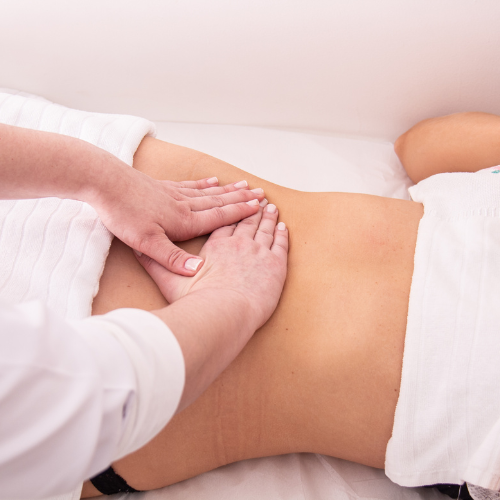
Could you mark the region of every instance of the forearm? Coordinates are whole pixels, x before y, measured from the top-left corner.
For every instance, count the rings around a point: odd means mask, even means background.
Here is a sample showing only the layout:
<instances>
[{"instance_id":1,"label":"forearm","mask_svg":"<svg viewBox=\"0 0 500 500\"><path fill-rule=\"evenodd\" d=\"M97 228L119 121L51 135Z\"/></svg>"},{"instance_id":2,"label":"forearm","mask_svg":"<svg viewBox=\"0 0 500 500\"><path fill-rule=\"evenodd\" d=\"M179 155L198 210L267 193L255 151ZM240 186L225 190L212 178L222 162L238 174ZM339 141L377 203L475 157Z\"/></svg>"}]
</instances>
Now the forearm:
<instances>
[{"instance_id":1,"label":"forearm","mask_svg":"<svg viewBox=\"0 0 500 500\"><path fill-rule=\"evenodd\" d=\"M166 323L177 339L181 347L184 357L186 373L184 392L177 411L181 411L202 394L205 390L234 359L251 337L256 328L251 322L251 318L247 318L245 308L240 306L240 297L232 291L203 289L205 290L192 293L173 303L165 308L152 312Z\"/></svg>"},{"instance_id":2,"label":"forearm","mask_svg":"<svg viewBox=\"0 0 500 500\"><path fill-rule=\"evenodd\" d=\"M395 150L409 176L415 183L432 175L445 172L474 172L484 168L500 164L500 117L492 114L471 112L472 113L461 113L425 120L417 124L397 139L395 146Z\"/></svg>"},{"instance_id":3,"label":"forearm","mask_svg":"<svg viewBox=\"0 0 500 500\"><path fill-rule=\"evenodd\" d=\"M123 182L129 167L109 153L87 142L68 136L0 124L0 176L2 180L0 187L0 199L24 199L46 197L57 197L90 201L94 197L97 190L104 191L111 182Z\"/></svg>"}]
</instances>

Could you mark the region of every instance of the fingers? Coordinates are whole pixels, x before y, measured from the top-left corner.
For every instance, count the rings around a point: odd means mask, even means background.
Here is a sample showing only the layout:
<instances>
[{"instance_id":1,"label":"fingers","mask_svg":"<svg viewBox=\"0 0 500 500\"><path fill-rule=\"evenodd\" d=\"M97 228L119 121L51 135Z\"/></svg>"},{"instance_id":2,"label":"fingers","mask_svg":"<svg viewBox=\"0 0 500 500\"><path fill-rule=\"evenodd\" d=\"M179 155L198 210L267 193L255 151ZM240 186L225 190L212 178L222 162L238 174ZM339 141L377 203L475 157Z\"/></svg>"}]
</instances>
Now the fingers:
<instances>
[{"instance_id":1,"label":"fingers","mask_svg":"<svg viewBox=\"0 0 500 500\"><path fill-rule=\"evenodd\" d=\"M185 278L171 272L146 255L134 251L136 258L155 282L168 302L173 302L174 298L170 292L174 287L177 281Z\"/></svg>"},{"instance_id":2,"label":"fingers","mask_svg":"<svg viewBox=\"0 0 500 500\"><path fill-rule=\"evenodd\" d=\"M288 230L283 222L277 223L274 233L274 239L273 243L270 250L281 258L286 258L289 250L289 235Z\"/></svg>"},{"instance_id":3,"label":"fingers","mask_svg":"<svg viewBox=\"0 0 500 500\"><path fill-rule=\"evenodd\" d=\"M255 190L239 190L232 192L214 196L194 197L189 199L189 204L192 211L202 211L211 209L215 207L221 207L232 204L244 202L257 199L260 203L264 196L264 191L259 188Z\"/></svg>"},{"instance_id":4,"label":"fingers","mask_svg":"<svg viewBox=\"0 0 500 500\"><path fill-rule=\"evenodd\" d=\"M275 205L269 204L264 208L262 218L260 222L259 226L254 238L256 242L270 249L273 243L275 232L276 225L278 217L278 211Z\"/></svg>"},{"instance_id":5,"label":"fingers","mask_svg":"<svg viewBox=\"0 0 500 500\"><path fill-rule=\"evenodd\" d=\"M288 252L288 232L284 223L279 223L279 231L277 227L278 211L275 205L270 204L263 208L261 207L258 212L251 216L244 219L237 224L223 227L213 232L210 238L218 238L234 236L245 237L253 239L261 245L269 249L275 246L274 253Z\"/></svg>"},{"instance_id":6,"label":"fingers","mask_svg":"<svg viewBox=\"0 0 500 500\"><path fill-rule=\"evenodd\" d=\"M193 198L211 196L216 196L238 191L249 191L248 183L244 180L222 186L218 186L218 181L216 177L209 179L205 179L198 181L186 181L175 183L170 183L170 181L165 181L176 186L178 188L180 193L187 197ZM264 196L264 192L262 188L257 188L250 191L257 195L246 199L257 198L261 201Z\"/></svg>"},{"instance_id":7,"label":"fingers","mask_svg":"<svg viewBox=\"0 0 500 500\"><path fill-rule=\"evenodd\" d=\"M234 236L244 237L254 239L256 233L258 229L262 216L262 208L259 207L259 210L253 215L244 219L238 223L234 232Z\"/></svg>"},{"instance_id":8,"label":"fingers","mask_svg":"<svg viewBox=\"0 0 500 500\"><path fill-rule=\"evenodd\" d=\"M201 189L212 188L218 185L218 180L216 176L211 178L207 178L199 180L191 181L185 181L174 183L179 187L183 188L196 189Z\"/></svg>"},{"instance_id":9,"label":"fingers","mask_svg":"<svg viewBox=\"0 0 500 500\"><path fill-rule=\"evenodd\" d=\"M236 224L230 224L232 225L222 227L212 232L208 240L213 239L228 237L232 236L236 227Z\"/></svg>"},{"instance_id":10,"label":"fingers","mask_svg":"<svg viewBox=\"0 0 500 500\"><path fill-rule=\"evenodd\" d=\"M203 260L199 257L188 253L175 245L163 233L149 237L141 246L141 251L171 272L183 276L194 276L203 264Z\"/></svg>"},{"instance_id":11,"label":"fingers","mask_svg":"<svg viewBox=\"0 0 500 500\"><path fill-rule=\"evenodd\" d=\"M222 186L210 187L201 189L191 188L187 188L181 185L185 183L175 183L179 187L179 191L186 196L191 197L198 197L224 194L227 193L239 190L249 190L248 184L245 180L233 183Z\"/></svg>"},{"instance_id":12,"label":"fingers","mask_svg":"<svg viewBox=\"0 0 500 500\"><path fill-rule=\"evenodd\" d=\"M227 226L233 224L254 214L258 211L260 207L258 199L254 199L247 202L237 203L221 207L215 207L211 209L197 212L192 212L192 223L196 228L198 234L207 234L222 226Z\"/></svg>"}]
</instances>

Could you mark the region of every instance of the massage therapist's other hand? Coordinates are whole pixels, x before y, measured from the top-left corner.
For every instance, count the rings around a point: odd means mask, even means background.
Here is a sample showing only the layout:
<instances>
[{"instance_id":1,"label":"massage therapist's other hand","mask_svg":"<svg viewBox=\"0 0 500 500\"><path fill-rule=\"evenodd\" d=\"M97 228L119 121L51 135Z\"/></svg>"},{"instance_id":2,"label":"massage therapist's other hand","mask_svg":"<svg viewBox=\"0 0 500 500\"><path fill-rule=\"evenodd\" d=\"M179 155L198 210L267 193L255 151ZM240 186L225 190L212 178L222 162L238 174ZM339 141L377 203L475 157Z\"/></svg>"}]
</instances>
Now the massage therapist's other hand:
<instances>
[{"instance_id":1,"label":"massage therapist's other hand","mask_svg":"<svg viewBox=\"0 0 500 500\"><path fill-rule=\"evenodd\" d=\"M233 315L241 315L241 320L247 322L253 332L264 324L276 308L285 282L288 250L288 231L283 222L277 225L278 211L271 203L254 215L245 219L236 225L223 227L213 232L203 247L200 255L206 261L196 277L188 278L171 273L154 260L142 255L138 259L157 284L167 300L172 303L189 294L209 295L212 301L217 301L220 293L227 301L228 291L232 300L225 305Z\"/></svg>"},{"instance_id":2,"label":"massage therapist's other hand","mask_svg":"<svg viewBox=\"0 0 500 500\"><path fill-rule=\"evenodd\" d=\"M237 224L216 229L207 240L200 254L206 261L196 276L189 278L172 273L156 262L143 254L137 258L155 281L171 305L152 312L165 323L176 337L182 350L185 363L185 388L178 408L179 412L194 401L236 357L259 327L267 321L277 306L285 281L288 252L288 232L283 223L277 224L278 213L274 205L268 205L265 209L259 208L258 212Z\"/></svg>"},{"instance_id":3,"label":"massage therapist's other hand","mask_svg":"<svg viewBox=\"0 0 500 500\"><path fill-rule=\"evenodd\" d=\"M247 183L243 181L219 187L217 178L181 182L163 181L156 180L128 167L112 189L99 193L92 204L108 229L116 236L135 250L150 257L172 272L186 276L192 276L201 268L202 260L198 257L187 253L172 243L172 241L183 241L209 233L222 226L234 223L257 212L259 208L259 201L264 198L263 189L249 190Z\"/></svg>"}]
</instances>

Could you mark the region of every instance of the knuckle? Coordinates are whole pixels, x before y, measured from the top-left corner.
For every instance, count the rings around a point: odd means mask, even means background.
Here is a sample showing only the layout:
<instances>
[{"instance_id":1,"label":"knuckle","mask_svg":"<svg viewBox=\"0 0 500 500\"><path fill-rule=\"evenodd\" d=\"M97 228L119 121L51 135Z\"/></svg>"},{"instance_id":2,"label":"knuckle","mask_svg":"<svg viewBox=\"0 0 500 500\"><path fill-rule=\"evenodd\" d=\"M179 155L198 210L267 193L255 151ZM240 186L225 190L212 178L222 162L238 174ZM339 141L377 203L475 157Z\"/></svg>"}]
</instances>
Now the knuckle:
<instances>
[{"instance_id":1,"label":"knuckle","mask_svg":"<svg viewBox=\"0 0 500 500\"><path fill-rule=\"evenodd\" d=\"M250 227L255 225L255 222L250 218L246 218L239 222L239 225L244 226Z\"/></svg>"},{"instance_id":2,"label":"knuckle","mask_svg":"<svg viewBox=\"0 0 500 500\"><path fill-rule=\"evenodd\" d=\"M282 242L278 242L275 244L285 252L285 255L288 254L288 245L286 241L280 241Z\"/></svg>"},{"instance_id":3,"label":"knuckle","mask_svg":"<svg viewBox=\"0 0 500 500\"><path fill-rule=\"evenodd\" d=\"M169 253L166 259L169 268L172 269L176 267L181 264L184 256L184 251L179 248L175 246L174 247L170 249Z\"/></svg>"},{"instance_id":4,"label":"knuckle","mask_svg":"<svg viewBox=\"0 0 500 500\"><path fill-rule=\"evenodd\" d=\"M195 216L191 210L185 210L181 213L181 217L178 223L176 234L179 242L187 235L192 234L194 229L196 225ZM171 238L174 240L175 242L175 238Z\"/></svg>"},{"instance_id":5,"label":"knuckle","mask_svg":"<svg viewBox=\"0 0 500 500\"><path fill-rule=\"evenodd\" d=\"M274 229L265 225L259 228L259 231L263 233L264 234L273 236L274 234Z\"/></svg>"},{"instance_id":6,"label":"knuckle","mask_svg":"<svg viewBox=\"0 0 500 500\"><path fill-rule=\"evenodd\" d=\"M184 221L186 217L190 217L192 214L192 212L190 204L191 199L184 199L179 205L179 213L182 217L182 221Z\"/></svg>"},{"instance_id":7,"label":"knuckle","mask_svg":"<svg viewBox=\"0 0 500 500\"><path fill-rule=\"evenodd\" d=\"M221 195L213 195L212 200L215 206L218 207L223 207L225 204L224 200Z\"/></svg>"},{"instance_id":8,"label":"knuckle","mask_svg":"<svg viewBox=\"0 0 500 500\"><path fill-rule=\"evenodd\" d=\"M151 272L151 271L154 267L154 262L151 258L144 254L143 253L142 259L141 261L142 265L146 271Z\"/></svg>"},{"instance_id":9,"label":"knuckle","mask_svg":"<svg viewBox=\"0 0 500 500\"><path fill-rule=\"evenodd\" d=\"M148 229L141 234L136 236L131 242L131 246L137 250L145 254L149 253L149 250L154 243L159 234L153 229Z\"/></svg>"},{"instance_id":10,"label":"knuckle","mask_svg":"<svg viewBox=\"0 0 500 500\"><path fill-rule=\"evenodd\" d=\"M187 199L187 197L179 191L176 190L171 193L172 198L174 198L174 200L181 203Z\"/></svg>"},{"instance_id":11,"label":"knuckle","mask_svg":"<svg viewBox=\"0 0 500 500\"><path fill-rule=\"evenodd\" d=\"M212 211L213 217L215 221L222 224L222 223L225 219L225 213L221 207L214 207Z\"/></svg>"},{"instance_id":12,"label":"knuckle","mask_svg":"<svg viewBox=\"0 0 500 500\"><path fill-rule=\"evenodd\" d=\"M276 227L276 223L277 221L278 215L277 211L273 213L270 213L266 210L264 210L263 215L263 220L268 224L272 225L273 229Z\"/></svg>"},{"instance_id":13,"label":"knuckle","mask_svg":"<svg viewBox=\"0 0 500 500\"><path fill-rule=\"evenodd\" d=\"M163 223L166 233L168 227L168 231L176 228L184 228L184 226L191 223L193 212L191 208L192 199L188 200L182 201L177 204L175 211L175 215L168 220L168 215L162 214L164 219L167 219Z\"/></svg>"},{"instance_id":14,"label":"knuckle","mask_svg":"<svg viewBox=\"0 0 500 500\"><path fill-rule=\"evenodd\" d=\"M243 200L248 200L256 198L255 194L248 190L241 189L233 193L234 198L235 197L237 197Z\"/></svg>"}]
</instances>

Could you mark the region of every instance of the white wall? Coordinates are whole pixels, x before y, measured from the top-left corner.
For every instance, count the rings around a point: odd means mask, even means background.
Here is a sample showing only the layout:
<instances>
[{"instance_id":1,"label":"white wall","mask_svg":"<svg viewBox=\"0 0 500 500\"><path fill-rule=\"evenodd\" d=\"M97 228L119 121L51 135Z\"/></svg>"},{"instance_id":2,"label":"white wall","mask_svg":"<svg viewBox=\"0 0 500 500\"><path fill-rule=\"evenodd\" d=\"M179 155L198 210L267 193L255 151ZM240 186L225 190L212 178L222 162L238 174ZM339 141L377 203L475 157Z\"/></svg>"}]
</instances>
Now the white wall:
<instances>
[{"instance_id":1,"label":"white wall","mask_svg":"<svg viewBox=\"0 0 500 500\"><path fill-rule=\"evenodd\" d=\"M90 0L0 0L0 85L36 93L70 106L91 110L137 114L158 121L177 121L240 124L374 136L391 140L415 122L425 117L466 110L483 110L500 114L500 1L494 0Z\"/></svg>"}]
</instances>

